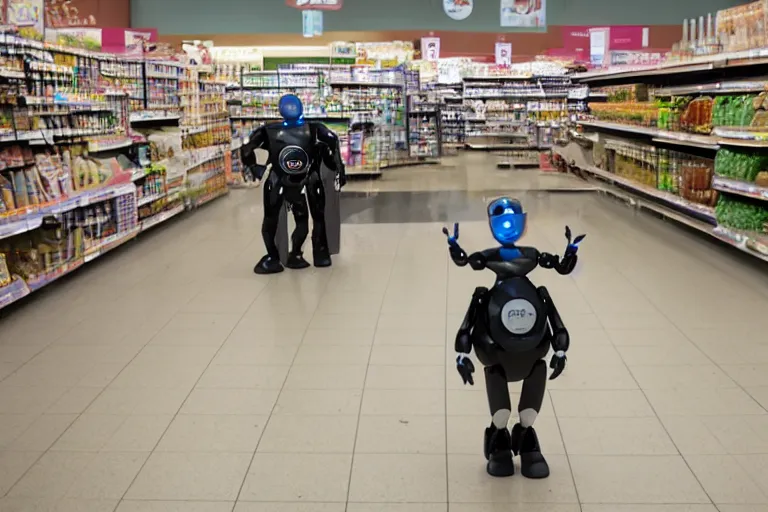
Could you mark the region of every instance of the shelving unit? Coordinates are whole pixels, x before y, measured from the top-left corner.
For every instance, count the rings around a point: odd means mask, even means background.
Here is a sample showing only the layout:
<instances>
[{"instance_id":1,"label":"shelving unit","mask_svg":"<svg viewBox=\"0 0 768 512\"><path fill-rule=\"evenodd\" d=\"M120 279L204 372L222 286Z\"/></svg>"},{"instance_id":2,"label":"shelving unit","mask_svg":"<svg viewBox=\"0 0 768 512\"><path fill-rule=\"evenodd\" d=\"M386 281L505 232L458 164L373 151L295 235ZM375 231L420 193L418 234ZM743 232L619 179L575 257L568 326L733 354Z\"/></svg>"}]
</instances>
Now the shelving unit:
<instances>
[{"instance_id":1,"label":"shelving unit","mask_svg":"<svg viewBox=\"0 0 768 512\"><path fill-rule=\"evenodd\" d=\"M221 86L211 79L210 70L187 67L177 63L144 62L28 41L11 34L0 34L0 51L5 57L0 73L2 96L0 123L0 306L1 309L136 237L140 233L227 192L226 178L231 137ZM153 130L176 142L159 151Z\"/></svg>"},{"instance_id":2,"label":"shelving unit","mask_svg":"<svg viewBox=\"0 0 768 512\"><path fill-rule=\"evenodd\" d=\"M760 50L699 57L683 62L671 62L660 66L573 75L573 82L591 87L587 100L592 115L581 115L575 124L587 138L556 146L554 150L566 163L599 180L611 184L605 189L614 195L629 196L641 207L691 227L760 259L768 262L768 94L768 52ZM582 148L588 143L593 143L591 152Z\"/></svg>"}]
</instances>

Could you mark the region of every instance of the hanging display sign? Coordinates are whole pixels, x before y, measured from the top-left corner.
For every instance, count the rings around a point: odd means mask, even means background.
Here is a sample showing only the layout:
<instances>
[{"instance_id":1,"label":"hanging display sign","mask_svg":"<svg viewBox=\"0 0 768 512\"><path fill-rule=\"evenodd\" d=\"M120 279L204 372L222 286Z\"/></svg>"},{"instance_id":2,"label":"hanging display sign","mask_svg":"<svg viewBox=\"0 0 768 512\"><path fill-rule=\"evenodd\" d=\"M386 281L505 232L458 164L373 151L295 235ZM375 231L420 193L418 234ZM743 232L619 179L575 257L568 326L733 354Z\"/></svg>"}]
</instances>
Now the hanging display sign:
<instances>
[{"instance_id":1,"label":"hanging display sign","mask_svg":"<svg viewBox=\"0 0 768 512\"><path fill-rule=\"evenodd\" d=\"M589 30L590 48L590 63L594 66L603 66L608 49L609 33L609 28L594 28Z\"/></svg>"},{"instance_id":2,"label":"hanging display sign","mask_svg":"<svg viewBox=\"0 0 768 512\"><path fill-rule=\"evenodd\" d=\"M425 37L421 39L421 49L422 59L428 61L437 61L440 56L440 38L436 37Z\"/></svg>"},{"instance_id":3,"label":"hanging display sign","mask_svg":"<svg viewBox=\"0 0 768 512\"><path fill-rule=\"evenodd\" d=\"M7 0L7 24L19 27L19 33L22 37L32 39L43 40L44 34L44 4L43 0Z\"/></svg>"},{"instance_id":4,"label":"hanging display sign","mask_svg":"<svg viewBox=\"0 0 768 512\"><path fill-rule=\"evenodd\" d=\"M407 61L412 60L414 51L413 43L409 41L394 41L391 42L357 43L357 53L356 64L376 66L380 68L387 68L394 67Z\"/></svg>"},{"instance_id":5,"label":"hanging display sign","mask_svg":"<svg viewBox=\"0 0 768 512\"><path fill-rule=\"evenodd\" d=\"M446 15L453 20L460 21L469 17L473 10L473 0L443 0L443 9Z\"/></svg>"},{"instance_id":6,"label":"hanging display sign","mask_svg":"<svg viewBox=\"0 0 768 512\"><path fill-rule=\"evenodd\" d=\"M505 27L530 28L542 28L546 27L546 0L500 0L500 26Z\"/></svg>"},{"instance_id":7,"label":"hanging display sign","mask_svg":"<svg viewBox=\"0 0 768 512\"><path fill-rule=\"evenodd\" d=\"M495 63L498 65L502 65L509 66L512 62L512 44L508 42L496 42L495 45Z\"/></svg>"},{"instance_id":8,"label":"hanging display sign","mask_svg":"<svg viewBox=\"0 0 768 512\"><path fill-rule=\"evenodd\" d=\"M332 11L338 10L342 8L343 0L286 0L286 5L290 7L305 10Z\"/></svg>"},{"instance_id":9,"label":"hanging display sign","mask_svg":"<svg viewBox=\"0 0 768 512\"><path fill-rule=\"evenodd\" d=\"M309 38L319 36L321 36L323 32L323 12L314 10L306 10L302 12L302 32L304 37Z\"/></svg>"},{"instance_id":10,"label":"hanging display sign","mask_svg":"<svg viewBox=\"0 0 768 512\"><path fill-rule=\"evenodd\" d=\"M134 56L139 56L143 54L145 43L150 41L152 37L152 33L126 30L124 34L125 53Z\"/></svg>"},{"instance_id":11,"label":"hanging display sign","mask_svg":"<svg viewBox=\"0 0 768 512\"><path fill-rule=\"evenodd\" d=\"M63 46L85 49L91 51L100 51L103 49L102 40L102 29L92 28L61 28L59 29L52 29L46 30L46 41L54 43Z\"/></svg>"}]
</instances>

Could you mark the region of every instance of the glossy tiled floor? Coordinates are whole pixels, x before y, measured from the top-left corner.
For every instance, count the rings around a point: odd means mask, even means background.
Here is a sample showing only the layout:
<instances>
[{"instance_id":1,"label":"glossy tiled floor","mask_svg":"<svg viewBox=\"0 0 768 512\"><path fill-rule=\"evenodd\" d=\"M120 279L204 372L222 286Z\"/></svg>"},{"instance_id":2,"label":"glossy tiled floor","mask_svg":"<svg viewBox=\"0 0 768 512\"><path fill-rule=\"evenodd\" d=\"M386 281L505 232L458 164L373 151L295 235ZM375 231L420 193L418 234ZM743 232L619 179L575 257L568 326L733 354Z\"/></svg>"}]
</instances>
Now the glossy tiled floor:
<instances>
[{"instance_id":1,"label":"glossy tiled floor","mask_svg":"<svg viewBox=\"0 0 768 512\"><path fill-rule=\"evenodd\" d=\"M537 270L533 278L550 289L570 329L573 341L566 373L551 384L537 427L553 471L549 480L493 479L485 474L481 434L489 421L481 377L475 388L463 388L451 362L453 336L475 285L488 284L491 276L449 266L440 223L421 222L365 224L359 207L345 215L356 222L343 225L342 250L332 269L289 272L268 279L250 272L261 251L259 190L241 191L148 235L28 301L0 321L0 507L1 511L259 512L766 512L768 501L768 273L745 260L668 225L591 194L520 193L530 211L528 243L551 251L563 249L563 224L588 233L579 270L568 278ZM461 221L464 247L478 249L491 244L485 222L479 219L484 193L436 196L435 215ZM451 171L456 179L481 183L485 173L492 191L504 186L496 172L475 164L470 171ZM393 176L366 188L406 191L408 177ZM508 174L511 189L534 185L540 178L531 174ZM433 178L422 179L414 168L412 189L436 190ZM380 193L370 203L407 202L409 196Z\"/></svg>"}]
</instances>

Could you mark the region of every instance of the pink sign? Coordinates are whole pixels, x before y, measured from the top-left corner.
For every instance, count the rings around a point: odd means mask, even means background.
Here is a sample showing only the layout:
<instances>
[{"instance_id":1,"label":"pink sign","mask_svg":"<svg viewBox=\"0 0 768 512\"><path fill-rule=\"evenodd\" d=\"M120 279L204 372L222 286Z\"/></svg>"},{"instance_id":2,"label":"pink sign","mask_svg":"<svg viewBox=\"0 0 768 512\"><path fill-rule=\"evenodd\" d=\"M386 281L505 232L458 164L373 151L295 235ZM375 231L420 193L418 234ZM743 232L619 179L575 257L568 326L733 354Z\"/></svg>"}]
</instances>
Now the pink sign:
<instances>
[{"instance_id":1,"label":"pink sign","mask_svg":"<svg viewBox=\"0 0 768 512\"><path fill-rule=\"evenodd\" d=\"M647 27L637 26L609 26L608 50L639 50L647 46L647 41L644 40L644 33L647 38ZM573 54L584 60L588 60L590 51L590 40L589 31L593 28L604 28L595 26L564 26L562 29L563 47L568 53Z\"/></svg>"}]
</instances>

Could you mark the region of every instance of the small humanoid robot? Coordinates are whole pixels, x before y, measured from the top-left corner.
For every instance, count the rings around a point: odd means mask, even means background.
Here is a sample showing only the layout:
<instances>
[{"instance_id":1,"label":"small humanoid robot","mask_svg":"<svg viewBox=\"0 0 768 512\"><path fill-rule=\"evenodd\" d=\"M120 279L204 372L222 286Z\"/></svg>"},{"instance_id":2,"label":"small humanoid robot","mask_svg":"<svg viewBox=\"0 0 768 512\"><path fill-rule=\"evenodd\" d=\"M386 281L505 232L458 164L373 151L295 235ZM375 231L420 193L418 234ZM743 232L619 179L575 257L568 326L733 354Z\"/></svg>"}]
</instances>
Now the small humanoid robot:
<instances>
[{"instance_id":1,"label":"small humanoid robot","mask_svg":"<svg viewBox=\"0 0 768 512\"><path fill-rule=\"evenodd\" d=\"M546 287L534 287L527 275L539 265L565 275L571 273L577 262L578 245L586 235L581 235L571 240L570 228L566 227L567 248L563 257L541 252L534 248L515 245L525 232L526 216L519 201L504 196L491 202L487 210L491 232L501 246L468 255L458 244L459 229L456 223L452 236L446 228L442 230L448 238L450 256L457 266L470 265L473 270L489 269L497 275L492 289L481 287L476 288L467 312L456 336L457 369L465 384L473 385L474 365L468 356L473 348L484 369L492 422L485 432L484 445L488 474L499 477L514 475L513 455L520 455L522 475L529 478L546 478L549 474L549 467L542 453L533 425L542 405L547 379L545 358L550 346L555 350L549 366L554 370L550 379L556 379L565 369L569 335ZM511 407L508 382L524 381L518 406L519 420L510 433L508 429Z\"/></svg>"},{"instance_id":2,"label":"small humanoid robot","mask_svg":"<svg viewBox=\"0 0 768 512\"><path fill-rule=\"evenodd\" d=\"M264 217L262 227L262 234L267 251L255 267L254 272L258 274L271 274L283 271L275 238L278 230L280 212L285 200L293 213L296 226L291 238L292 246L286 266L292 269L309 268L309 263L303 258L302 247L309 232L309 214L313 221L312 237L314 266L327 267L332 264L326 235L325 208L326 197L320 173L321 162L336 173L336 187L339 191L347 181L336 134L321 123L304 121L302 103L296 95L288 94L281 97L278 108L284 121L261 126L251 133L241 152L244 167L254 181L262 180L267 167L256 164L255 150L261 148L269 153L268 163L272 167L263 187Z\"/></svg>"}]
</instances>

